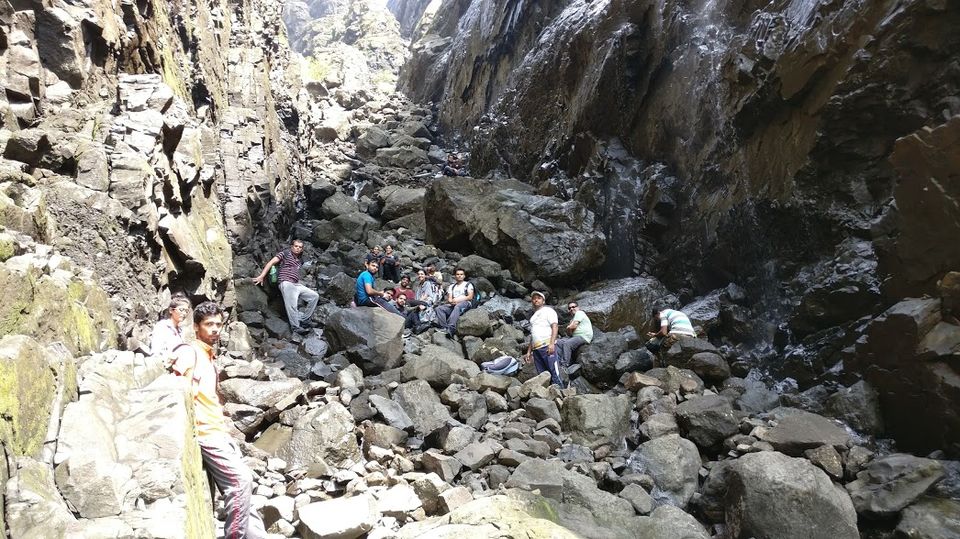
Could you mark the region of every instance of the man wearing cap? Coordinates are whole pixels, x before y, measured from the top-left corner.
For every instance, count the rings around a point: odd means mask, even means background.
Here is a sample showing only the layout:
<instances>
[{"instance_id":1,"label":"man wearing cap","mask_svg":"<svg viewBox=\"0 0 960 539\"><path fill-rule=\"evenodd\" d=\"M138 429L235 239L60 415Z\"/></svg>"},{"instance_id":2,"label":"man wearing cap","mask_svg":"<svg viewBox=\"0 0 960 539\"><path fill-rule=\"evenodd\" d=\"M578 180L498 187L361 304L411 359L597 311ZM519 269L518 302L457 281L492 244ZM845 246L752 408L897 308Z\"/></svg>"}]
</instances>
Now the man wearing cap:
<instances>
[{"instance_id":1,"label":"man wearing cap","mask_svg":"<svg viewBox=\"0 0 960 539\"><path fill-rule=\"evenodd\" d=\"M548 370L551 377L551 383L555 384L562 388L563 384L559 370L559 362L556 350L556 343L558 332L558 317L553 308L545 305L545 295L539 291L534 291L531 295L531 302L535 310L530 319L531 338L524 361L529 362L532 357L538 374Z\"/></svg>"},{"instance_id":2,"label":"man wearing cap","mask_svg":"<svg viewBox=\"0 0 960 539\"><path fill-rule=\"evenodd\" d=\"M561 339L557 341L557 351L562 367L569 367L572 357L575 352L579 347L592 341L593 335L592 323L586 313L580 310L576 301L572 301L568 303L568 312L571 314L572 318L566 329L570 337Z\"/></svg>"}]
</instances>

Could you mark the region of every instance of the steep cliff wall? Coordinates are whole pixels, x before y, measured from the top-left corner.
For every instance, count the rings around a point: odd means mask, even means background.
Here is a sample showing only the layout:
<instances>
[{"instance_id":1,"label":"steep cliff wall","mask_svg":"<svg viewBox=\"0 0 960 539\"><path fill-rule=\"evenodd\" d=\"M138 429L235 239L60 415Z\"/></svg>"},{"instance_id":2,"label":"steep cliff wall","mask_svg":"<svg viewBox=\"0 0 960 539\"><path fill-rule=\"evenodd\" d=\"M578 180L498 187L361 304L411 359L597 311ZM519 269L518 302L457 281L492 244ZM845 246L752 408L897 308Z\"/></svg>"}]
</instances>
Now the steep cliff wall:
<instances>
[{"instance_id":1,"label":"steep cliff wall","mask_svg":"<svg viewBox=\"0 0 960 539\"><path fill-rule=\"evenodd\" d=\"M959 113L956 60L950 57L960 44L954 29L960 19L958 9L941 2L844 2L778 1L769 3L711 0L703 2L587 1L549 2L503 0L471 3L459 18L459 30L435 27L413 46L414 56L400 84L417 99L438 102L440 123L451 133L473 134L473 171L480 174L499 168L551 191L567 185L574 194L595 175L609 175L609 140L619 139L629 156L646 164L661 162L680 183L672 233L654 236L660 255L678 283L706 289L733 278L757 277L764 262L782 254L779 275L789 275L802 263L830 251L843 235L869 236L870 224L890 197L896 174L887 160L896 138ZM760 251L739 242L752 228L764 229ZM441 9L456 14L463 2L447 1ZM643 205L636 207L638 219L649 222L651 214ZM654 182L643 182L641 195L655 187ZM630 181L612 178L617 191Z\"/></svg>"},{"instance_id":2,"label":"steep cliff wall","mask_svg":"<svg viewBox=\"0 0 960 539\"><path fill-rule=\"evenodd\" d=\"M216 0L201 3L161 2L116 3L86 2L2 3L0 14L4 44L0 54L0 77L6 90L0 103L3 182L21 186L46 200L41 212L45 229L27 230L6 218L3 225L32 235L91 270L108 291L123 321L157 311L157 291L170 287L199 297L222 298L228 294L232 272L231 247L241 253L259 230L271 237L292 212L299 165L294 135L298 129L299 68L291 63L278 5L255 2L229 3Z\"/></svg>"}]
</instances>

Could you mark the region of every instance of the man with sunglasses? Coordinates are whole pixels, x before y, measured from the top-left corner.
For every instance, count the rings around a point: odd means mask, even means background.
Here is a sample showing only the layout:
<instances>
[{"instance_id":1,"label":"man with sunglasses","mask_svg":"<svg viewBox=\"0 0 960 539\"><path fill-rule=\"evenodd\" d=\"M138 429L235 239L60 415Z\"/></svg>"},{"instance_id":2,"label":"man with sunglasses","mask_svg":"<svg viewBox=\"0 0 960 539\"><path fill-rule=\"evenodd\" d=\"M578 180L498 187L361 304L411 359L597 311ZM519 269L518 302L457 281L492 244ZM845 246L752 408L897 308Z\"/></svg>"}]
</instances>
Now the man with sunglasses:
<instances>
[{"instance_id":1,"label":"man with sunglasses","mask_svg":"<svg viewBox=\"0 0 960 539\"><path fill-rule=\"evenodd\" d=\"M566 330L570 337L559 339L556 344L557 352L561 364L564 368L569 367L573 355L579 347L592 341L593 335L592 323L586 313L579 309L577 302L570 301L567 308L572 317L571 322L566 326Z\"/></svg>"}]
</instances>

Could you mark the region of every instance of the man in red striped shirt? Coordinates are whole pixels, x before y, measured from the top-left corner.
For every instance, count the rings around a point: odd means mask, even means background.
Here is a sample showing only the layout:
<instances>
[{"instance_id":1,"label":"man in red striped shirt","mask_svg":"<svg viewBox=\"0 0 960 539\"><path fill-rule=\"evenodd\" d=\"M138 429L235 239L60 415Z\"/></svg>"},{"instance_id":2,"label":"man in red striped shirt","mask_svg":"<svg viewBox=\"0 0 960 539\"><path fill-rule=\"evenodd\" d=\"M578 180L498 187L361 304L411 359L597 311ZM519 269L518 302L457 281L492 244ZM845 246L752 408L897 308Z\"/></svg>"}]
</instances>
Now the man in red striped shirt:
<instances>
[{"instance_id":1,"label":"man in red striped shirt","mask_svg":"<svg viewBox=\"0 0 960 539\"><path fill-rule=\"evenodd\" d=\"M310 327L314 325L310 319L318 303L319 294L300 283L300 270L303 263L302 256L305 244L300 240L294 240L290 248L280 252L268 262L261 273L254 281L258 286L262 283L272 266L279 263L278 276L279 286L286 310L291 331L302 334L308 332ZM300 311L299 304L301 298L307 302L305 311Z\"/></svg>"}]
</instances>

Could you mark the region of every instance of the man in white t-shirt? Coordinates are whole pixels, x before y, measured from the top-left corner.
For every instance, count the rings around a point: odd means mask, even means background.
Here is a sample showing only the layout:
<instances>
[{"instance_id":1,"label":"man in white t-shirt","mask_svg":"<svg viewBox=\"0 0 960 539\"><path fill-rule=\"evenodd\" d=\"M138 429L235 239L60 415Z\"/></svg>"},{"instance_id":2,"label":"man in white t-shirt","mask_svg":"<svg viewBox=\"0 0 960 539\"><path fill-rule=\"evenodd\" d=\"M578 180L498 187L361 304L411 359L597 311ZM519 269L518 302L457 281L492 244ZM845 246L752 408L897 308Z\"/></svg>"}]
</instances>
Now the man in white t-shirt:
<instances>
[{"instance_id":1,"label":"man in white t-shirt","mask_svg":"<svg viewBox=\"0 0 960 539\"><path fill-rule=\"evenodd\" d=\"M564 387L560 374L558 357L556 351L556 343L558 332L558 317L554 309L545 305L545 295L539 291L534 291L531 295L531 302L536 310L530 319L531 338L524 360L528 362L533 359L538 374L548 370L551 377L551 383Z\"/></svg>"},{"instance_id":2,"label":"man in white t-shirt","mask_svg":"<svg viewBox=\"0 0 960 539\"><path fill-rule=\"evenodd\" d=\"M435 309L437 321L441 328L445 330L447 336L453 339L459 317L473 306L475 291L473 284L468 281L466 271L461 268L455 268L454 275L456 282L448 288L446 302Z\"/></svg>"}]
</instances>

